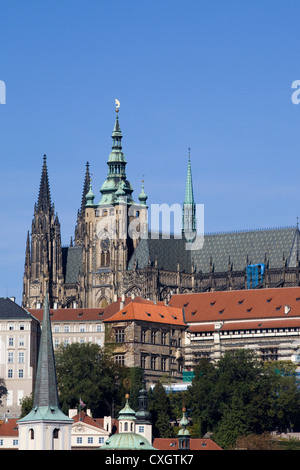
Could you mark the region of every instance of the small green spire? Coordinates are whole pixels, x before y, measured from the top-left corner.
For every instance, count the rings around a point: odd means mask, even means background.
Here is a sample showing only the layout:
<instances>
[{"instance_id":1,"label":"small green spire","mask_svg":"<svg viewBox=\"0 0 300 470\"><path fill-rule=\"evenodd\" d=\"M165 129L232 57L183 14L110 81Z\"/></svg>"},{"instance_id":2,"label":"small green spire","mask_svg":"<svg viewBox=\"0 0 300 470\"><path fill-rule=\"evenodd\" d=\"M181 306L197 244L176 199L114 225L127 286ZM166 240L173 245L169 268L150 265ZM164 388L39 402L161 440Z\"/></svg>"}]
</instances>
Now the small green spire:
<instances>
[{"instance_id":1,"label":"small green spire","mask_svg":"<svg viewBox=\"0 0 300 470\"><path fill-rule=\"evenodd\" d=\"M139 200L142 205L146 205L146 200L147 202L148 196L145 194L144 189L144 178L142 181L142 189L140 195L138 197Z\"/></svg>"},{"instance_id":2,"label":"small green spire","mask_svg":"<svg viewBox=\"0 0 300 470\"><path fill-rule=\"evenodd\" d=\"M86 195L86 206L92 206L94 205L94 201L95 195L92 190L91 179L89 185L89 190L87 194Z\"/></svg>"},{"instance_id":3,"label":"small green spire","mask_svg":"<svg viewBox=\"0 0 300 470\"><path fill-rule=\"evenodd\" d=\"M196 228L196 208L194 198L193 190L192 175L190 155L190 150L189 148L188 161L188 168L187 172L186 185L185 198L183 206L182 231L187 240L193 240L195 236Z\"/></svg>"},{"instance_id":4,"label":"small green spire","mask_svg":"<svg viewBox=\"0 0 300 470\"><path fill-rule=\"evenodd\" d=\"M191 166L190 153L190 149L189 147L188 162L188 166L186 184L186 188L184 204L194 204L194 196L193 191L192 174Z\"/></svg>"},{"instance_id":5,"label":"small green spire","mask_svg":"<svg viewBox=\"0 0 300 470\"><path fill-rule=\"evenodd\" d=\"M190 434L188 430L186 429L189 424L189 422L186 416L186 409L184 406L182 410L183 412L183 416L180 422L181 429L178 433L178 437L179 443L178 448L181 449L189 449L190 445Z\"/></svg>"}]
</instances>

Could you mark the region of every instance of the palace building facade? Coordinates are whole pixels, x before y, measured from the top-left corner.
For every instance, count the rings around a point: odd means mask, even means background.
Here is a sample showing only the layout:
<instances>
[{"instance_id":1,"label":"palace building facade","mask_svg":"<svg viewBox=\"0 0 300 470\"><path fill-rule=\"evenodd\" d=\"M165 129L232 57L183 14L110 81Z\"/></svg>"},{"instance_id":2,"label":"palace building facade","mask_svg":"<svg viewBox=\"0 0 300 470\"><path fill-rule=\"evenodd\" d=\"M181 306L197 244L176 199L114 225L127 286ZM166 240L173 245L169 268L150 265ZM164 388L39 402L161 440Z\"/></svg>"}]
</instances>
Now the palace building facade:
<instances>
[{"instance_id":1,"label":"palace building facade","mask_svg":"<svg viewBox=\"0 0 300 470\"><path fill-rule=\"evenodd\" d=\"M225 233L205 234L203 246L196 249L187 249L187 244L195 241L197 236L196 207L194 197L190 154L188 160L185 197L182 209L182 237L152 234L147 225L148 217L147 196L144 191L144 182L136 203L133 198L133 189L126 175L126 160L122 148L122 136L117 108L112 138L112 147L107 163L108 168L107 177L100 190L101 198L97 203L92 188L89 163L86 167L81 204L77 216L74 241L67 247L63 247L61 241L61 227L51 197L46 156L44 156L38 199L35 205L31 231L27 235L23 284L23 307L30 309L40 309L48 286L50 308L103 308L123 295L127 296L136 295L155 301L163 300L168 301L173 294L275 287L300 286L299 249L299 227L295 227Z\"/></svg>"}]
</instances>

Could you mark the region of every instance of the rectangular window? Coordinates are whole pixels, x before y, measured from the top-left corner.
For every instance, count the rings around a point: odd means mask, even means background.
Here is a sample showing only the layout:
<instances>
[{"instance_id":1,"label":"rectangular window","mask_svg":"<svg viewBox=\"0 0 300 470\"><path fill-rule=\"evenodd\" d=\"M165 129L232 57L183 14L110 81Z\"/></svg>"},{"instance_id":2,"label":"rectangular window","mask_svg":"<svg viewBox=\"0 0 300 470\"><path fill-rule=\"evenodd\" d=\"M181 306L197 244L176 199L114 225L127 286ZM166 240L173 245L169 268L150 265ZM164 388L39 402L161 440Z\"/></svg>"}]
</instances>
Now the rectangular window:
<instances>
[{"instance_id":1,"label":"rectangular window","mask_svg":"<svg viewBox=\"0 0 300 470\"><path fill-rule=\"evenodd\" d=\"M154 370L156 369L156 358L157 357L153 356L151 358L151 369Z\"/></svg>"},{"instance_id":2,"label":"rectangular window","mask_svg":"<svg viewBox=\"0 0 300 470\"><path fill-rule=\"evenodd\" d=\"M77 444L82 444L82 437L77 437L77 441L76 439Z\"/></svg>"},{"instance_id":3,"label":"rectangular window","mask_svg":"<svg viewBox=\"0 0 300 470\"><path fill-rule=\"evenodd\" d=\"M125 364L125 356L124 354L120 354L115 356L115 360L116 364L121 365L119 366L124 366Z\"/></svg>"},{"instance_id":4,"label":"rectangular window","mask_svg":"<svg viewBox=\"0 0 300 470\"><path fill-rule=\"evenodd\" d=\"M161 335L161 341L162 345L166 345L167 343L166 344L167 338L167 334L166 332L162 332Z\"/></svg>"},{"instance_id":5,"label":"rectangular window","mask_svg":"<svg viewBox=\"0 0 300 470\"><path fill-rule=\"evenodd\" d=\"M59 333L60 329L61 328L57 325L54 326L54 331L55 333Z\"/></svg>"},{"instance_id":6,"label":"rectangular window","mask_svg":"<svg viewBox=\"0 0 300 470\"><path fill-rule=\"evenodd\" d=\"M25 337L20 337L19 342L19 346L22 347L23 347L25 343L24 338Z\"/></svg>"},{"instance_id":7,"label":"rectangular window","mask_svg":"<svg viewBox=\"0 0 300 470\"><path fill-rule=\"evenodd\" d=\"M70 329L69 325L65 325L64 327L64 331L65 333L69 333Z\"/></svg>"},{"instance_id":8,"label":"rectangular window","mask_svg":"<svg viewBox=\"0 0 300 470\"><path fill-rule=\"evenodd\" d=\"M146 331L147 331L146 329L142 329L141 332L141 342L144 343L146 342Z\"/></svg>"},{"instance_id":9,"label":"rectangular window","mask_svg":"<svg viewBox=\"0 0 300 470\"><path fill-rule=\"evenodd\" d=\"M12 337L10 337L9 340L9 346L12 347L14 345L14 341Z\"/></svg>"},{"instance_id":10,"label":"rectangular window","mask_svg":"<svg viewBox=\"0 0 300 470\"><path fill-rule=\"evenodd\" d=\"M24 363L24 352L19 352L19 358L18 362L20 363Z\"/></svg>"},{"instance_id":11,"label":"rectangular window","mask_svg":"<svg viewBox=\"0 0 300 470\"><path fill-rule=\"evenodd\" d=\"M12 352L8 352L8 363L10 364L14 362L14 353Z\"/></svg>"},{"instance_id":12,"label":"rectangular window","mask_svg":"<svg viewBox=\"0 0 300 470\"><path fill-rule=\"evenodd\" d=\"M12 378L13 376L13 370L12 369L8 369L8 378Z\"/></svg>"},{"instance_id":13,"label":"rectangular window","mask_svg":"<svg viewBox=\"0 0 300 470\"><path fill-rule=\"evenodd\" d=\"M124 328L116 328L115 333L115 339L116 343L124 343L125 339L125 332Z\"/></svg>"},{"instance_id":14,"label":"rectangular window","mask_svg":"<svg viewBox=\"0 0 300 470\"><path fill-rule=\"evenodd\" d=\"M152 330L151 333L151 342L152 344L156 344L156 334L157 332Z\"/></svg>"},{"instance_id":15,"label":"rectangular window","mask_svg":"<svg viewBox=\"0 0 300 470\"><path fill-rule=\"evenodd\" d=\"M93 437L88 437L88 444L93 444Z\"/></svg>"},{"instance_id":16,"label":"rectangular window","mask_svg":"<svg viewBox=\"0 0 300 470\"><path fill-rule=\"evenodd\" d=\"M162 359L161 357L161 369L164 371L166 371L167 362L167 358L163 357Z\"/></svg>"},{"instance_id":17,"label":"rectangular window","mask_svg":"<svg viewBox=\"0 0 300 470\"><path fill-rule=\"evenodd\" d=\"M146 355L141 355L141 368L144 369L146 368Z\"/></svg>"},{"instance_id":18,"label":"rectangular window","mask_svg":"<svg viewBox=\"0 0 300 470\"><path fill-rule=\"evenodd\" d=\"M139 434L140 433L144 433L144 426L140 425L138 429Z\"/></svg>"},{"instance_id":19,"label":"rectangular window","mask_svg":"<svg viewBox=\"0 0 300 470\"><path fill-rule=\"evenodd\" d=\"M104 437L99 437L99 444L104 444Z\"/></svg>"},{"instance_id":20,"label":"rectangular window","mask_svg":"<svg viewBox=\"0 0 300 470\"><path fill-rule=\"evenodd\" d=\"M24 377L24 373L23 369L19 369L18 374L19 378L23 378Z\"/></svg>"}]
</instances>

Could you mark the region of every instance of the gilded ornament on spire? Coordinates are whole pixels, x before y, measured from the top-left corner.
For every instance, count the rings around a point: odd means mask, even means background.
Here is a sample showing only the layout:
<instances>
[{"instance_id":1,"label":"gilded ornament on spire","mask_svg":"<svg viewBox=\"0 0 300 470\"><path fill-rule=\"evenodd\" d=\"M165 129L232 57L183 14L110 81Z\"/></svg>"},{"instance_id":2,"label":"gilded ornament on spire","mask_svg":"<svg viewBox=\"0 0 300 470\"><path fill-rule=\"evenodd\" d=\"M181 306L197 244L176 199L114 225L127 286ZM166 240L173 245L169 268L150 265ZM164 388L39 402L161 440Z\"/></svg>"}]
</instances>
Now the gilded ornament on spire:
<instances>
[{"instance_id":1,"label":"gilded ornament on spire","mask_svg":"<svg viewBox=\"0 0 300 470\"><path fill-rule=\"evenodd\" d=\"M118 99L115 99L116 111L117 114L119 112L120 102Z\"/></svg>"}]
</instances>

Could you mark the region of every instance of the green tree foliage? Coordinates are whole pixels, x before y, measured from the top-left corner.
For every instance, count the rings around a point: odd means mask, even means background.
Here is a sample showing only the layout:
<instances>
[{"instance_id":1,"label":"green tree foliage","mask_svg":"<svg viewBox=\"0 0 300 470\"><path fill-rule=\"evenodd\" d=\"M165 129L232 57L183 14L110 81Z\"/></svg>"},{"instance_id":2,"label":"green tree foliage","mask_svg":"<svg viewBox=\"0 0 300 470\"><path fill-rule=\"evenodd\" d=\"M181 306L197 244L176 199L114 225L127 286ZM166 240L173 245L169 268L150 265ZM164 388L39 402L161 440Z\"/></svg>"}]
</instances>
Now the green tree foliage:
<instances>
[{"instance_id":1,"label":"green tree foliage","mask_svg":"<svg viewBox=\"0 0 300 470\"><path fill-rule=\"evenodd\" d=\"M66 414L69 408L77 408L80 397L95 416L102 416L111 414L113 404L116 399L121 377L120 368L113 361L98 345L90 343L73 343L73 344L59 347L56 351L55 357L56 365L58 388L61 407Z\"/></svg>"},{"instance_id":2,"label":"green tree foliage","mask_svg":"<svg viewBox=\"0 0 300 470\"><path fill-rule=\"evenodd\" d=\"M22 398L20 403L21 405L21 411L20 418L22 418L25 416L32 410L33 406L33 393L31 393L30 396Z\"/></svg>"},{"instance_id":3,"label":"green tree foliage","mask_svg":"<svg viewBox=\"0 0 300 470\"><path fill-rule=\"evenodd\" d=\"M170 422L172 413L169 399L167 394L162 384L158 381L153 390L150 389L148 397L148 408L152 416L152 428L153 436L156 437L165 438L174 437L174 433L173 428L170 426Z\"/></svg>"},{"instance_id":4,"label":"green tree foliage","mask_svg":"<svg viewBox=\"0 0 300 470\"><path fill-rule=\"evenodd\" d=\"M0 406L2 403L2 397L6 396L7 394L7 390L4 378L0 377Z\"/></svg>"},{"instance_id":5,"label":"green tree foliage","mask_svg":"<svg viewBox=\"0 0 300 470\"><path fill-rule=\"evenodd\" d=\"M293 364L278 362L265 365L259 361L255 353L249 350L242 349L235 351L229 351L216 363L212 363L204 359L200 361L195 370L195 375L192 384L187 393L187 403L193 419L193 435L198 432L198 437L202 437L208 431L213 433L214 439L222 448L235 448L236 440L239 436L258 435L277 429L284 431L300 425L300 392L296 383Z\"/></svg>"}]
</instances>

